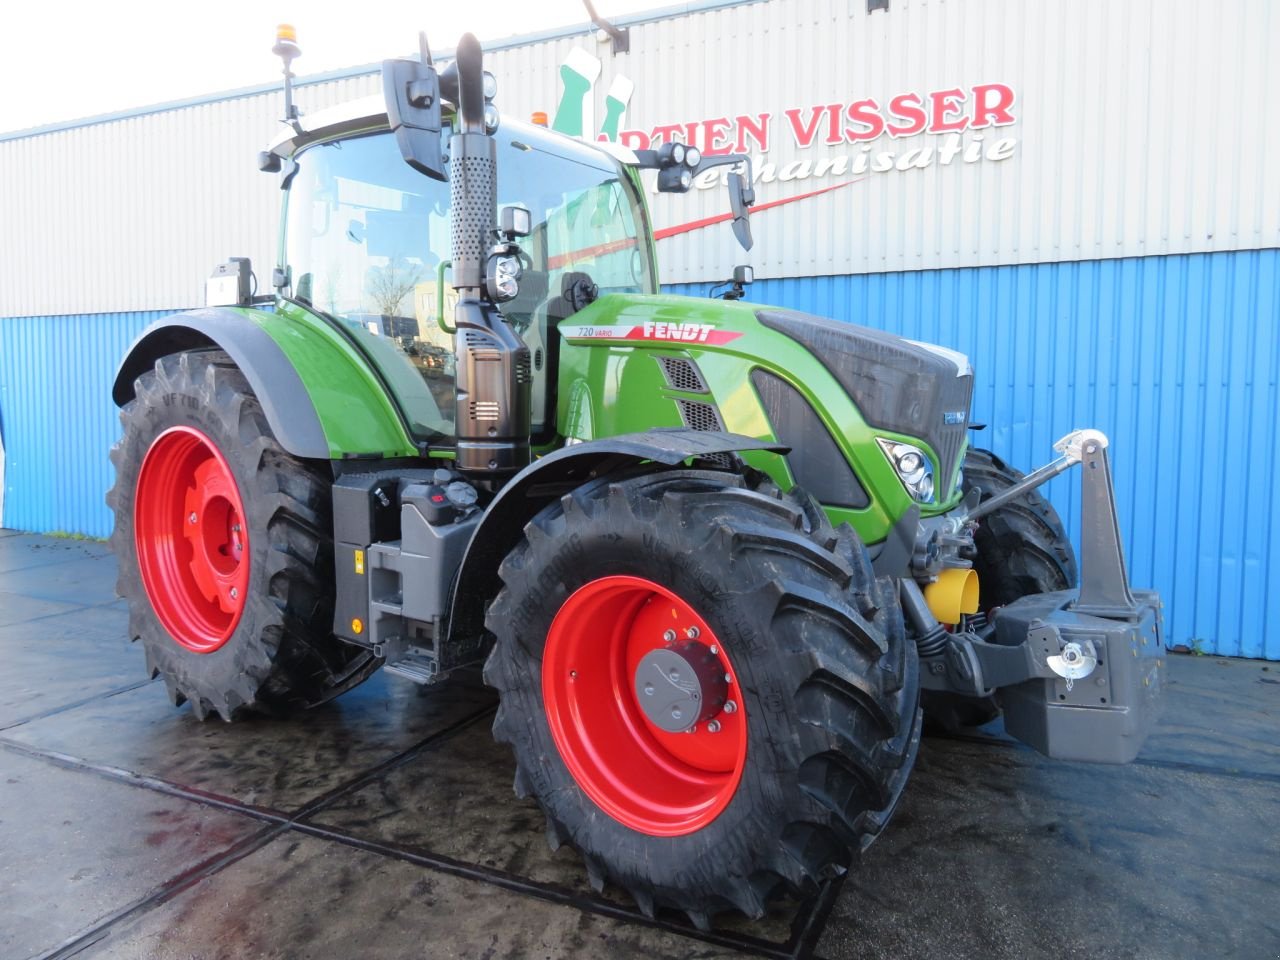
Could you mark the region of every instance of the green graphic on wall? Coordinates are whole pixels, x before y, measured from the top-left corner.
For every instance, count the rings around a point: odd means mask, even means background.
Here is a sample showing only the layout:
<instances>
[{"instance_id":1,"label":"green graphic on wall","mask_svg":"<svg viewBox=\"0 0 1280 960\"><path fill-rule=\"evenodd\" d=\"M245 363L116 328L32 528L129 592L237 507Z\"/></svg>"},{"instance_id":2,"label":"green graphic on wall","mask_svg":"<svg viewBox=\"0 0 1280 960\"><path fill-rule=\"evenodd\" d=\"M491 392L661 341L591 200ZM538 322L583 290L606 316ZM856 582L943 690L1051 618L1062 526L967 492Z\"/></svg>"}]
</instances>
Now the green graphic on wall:
<instances>
[{"instance_id":1,"label":"green graphic on wall","mask_svg":"<svg viewBox=\"0 0 1280 960\"><path fill-rule=\"evenodd\" d=\"M594 87L603 67L600 60L583 50L574 48L560 67L562 94L551 126L555 131L581 139L617 141L619 132L634 89L634 83L624 75L615 75L604 100L605 116L597 135L594 120Z\"/></svg>"}]
</instances>

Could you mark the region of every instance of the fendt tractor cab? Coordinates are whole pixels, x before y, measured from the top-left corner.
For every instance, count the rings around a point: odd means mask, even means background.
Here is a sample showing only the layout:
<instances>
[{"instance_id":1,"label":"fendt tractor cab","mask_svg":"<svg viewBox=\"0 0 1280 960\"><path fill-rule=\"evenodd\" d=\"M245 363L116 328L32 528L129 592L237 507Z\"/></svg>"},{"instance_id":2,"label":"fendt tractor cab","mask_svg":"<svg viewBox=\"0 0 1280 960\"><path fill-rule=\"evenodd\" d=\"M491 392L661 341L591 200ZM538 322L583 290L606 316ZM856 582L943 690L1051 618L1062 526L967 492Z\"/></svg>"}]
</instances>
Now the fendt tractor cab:
<instances>
[{"instance_id":1,"label":"fendt tractor cab","mask_svg":"<svg viewBox=\"0 0 1280 960\"><path fill-rule=\"evenodd\" d=\"M476 665L501 697L493 734L515 752L515 790L542 805L551 842L580 850L593 883L625 886L645 911L673 906L702 926L729 907L757 918L776 892L803 892L848 865L890 818L915 759L923 722L956 728L1004 716L1005 730L1051 757L1123 763L1134 758L1153 720L1164 658L1159 598L1129 589L1113 501L1106 437L1086 429L1063 438L1056 459L1027 477L970 443L971 364L955 351L744 300L661 296L641 172L656 169L659 190L681 192L709 165L726 163L737 236L749 247L750 170L743 157L704 157L681 143L643 152L587 144L500 117L476 40L464 37L449 68L438 71L428 55L383 64L384 97L301 118L287 94L293 39L285 35L286 125L259 162L283 187L284 223L272 297L251 297L248 262L226 265L209 285L215 305L179 314L148 328L125 357L114 386L124 434L112 452L119 584L151 672L200 717L323 704L383 667L425 685ZM1081 568L1057 514L1035 489L1077 463L1082 489Z\"/></svg>"}]
</instances>

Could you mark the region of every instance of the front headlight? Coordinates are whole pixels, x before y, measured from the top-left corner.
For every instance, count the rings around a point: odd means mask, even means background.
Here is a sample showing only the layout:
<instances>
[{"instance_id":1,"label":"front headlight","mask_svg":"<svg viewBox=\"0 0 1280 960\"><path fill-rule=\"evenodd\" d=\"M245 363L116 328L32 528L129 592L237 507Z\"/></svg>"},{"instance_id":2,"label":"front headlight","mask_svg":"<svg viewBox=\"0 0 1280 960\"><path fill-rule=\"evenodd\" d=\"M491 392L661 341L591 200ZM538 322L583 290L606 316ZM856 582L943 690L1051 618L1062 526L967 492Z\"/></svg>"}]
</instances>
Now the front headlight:
<instances>
[{"instance_id":1,"label":"front headlight","mask_svg":"<svg viewBox=\"0 0 1280 960\"><path fill-rule=\"evenodd\" d=\"M877 438L879 445L910 495L918 502L927 503L933 502L935 489L932 463L924 452L919 448L910 444L882 438Z\"/></svg>"}]
</instances>

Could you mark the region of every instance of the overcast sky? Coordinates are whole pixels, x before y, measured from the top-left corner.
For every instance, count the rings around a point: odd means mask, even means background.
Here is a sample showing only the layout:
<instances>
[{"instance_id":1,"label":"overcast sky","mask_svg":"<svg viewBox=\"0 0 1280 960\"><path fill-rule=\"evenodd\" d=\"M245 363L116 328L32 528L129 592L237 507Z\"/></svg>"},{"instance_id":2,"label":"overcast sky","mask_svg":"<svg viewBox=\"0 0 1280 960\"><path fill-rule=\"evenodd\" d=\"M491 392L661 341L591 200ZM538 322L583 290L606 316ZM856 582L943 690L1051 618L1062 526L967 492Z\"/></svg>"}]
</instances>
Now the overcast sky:
<instances>
[{"instance_id":1,"label":"overcast sky","mask_svg":"<svg viewBox=\"0 0 1280 960\"><path fill-rule=\"evenodd\" d=\"M303 55L293 65L298 77L377 61L416 50L418 30L426 29L434 50L451 50L464 32L473 31L483 42L588 21L582 0L464 0L451 4L436 0L233 0L210 2L138 0L13 0L0 30L0 133L280 80L280 61L270 53L277 22L293 23ZM672 0L594 0L603 17L678 5Z\"/></svg>"}]
</instances>

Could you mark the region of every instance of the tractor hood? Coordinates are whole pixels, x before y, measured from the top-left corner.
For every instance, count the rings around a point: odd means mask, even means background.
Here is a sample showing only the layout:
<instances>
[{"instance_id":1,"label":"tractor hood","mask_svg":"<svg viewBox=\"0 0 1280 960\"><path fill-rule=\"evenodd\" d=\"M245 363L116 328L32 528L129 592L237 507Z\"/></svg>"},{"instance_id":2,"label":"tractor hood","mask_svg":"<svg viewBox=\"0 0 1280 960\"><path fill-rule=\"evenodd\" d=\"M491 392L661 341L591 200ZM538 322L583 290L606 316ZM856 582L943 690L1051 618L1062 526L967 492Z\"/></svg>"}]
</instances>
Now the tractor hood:
<instances>
[{"instance_id":1,"label":"tractor hood","mask_svg":"<svg viewBox=\"0 0 1280 960\"><path fill-rule=\"evenodd\" d=\"M938 458L940 503L951 498L955 473L966 444L973 376L968 359L958 352L901 338L883 331L788 310L735 301L657 295L610 294L564 320L557 329L570 344L621 343L636 347L689 349L695 356L704 351L730 353L803 384L809 379L802 367L816 361L834 378L870 429L924 441ZM838 423L831 401L824 402L818 385L811 382L812 400ZM812 360L796 354L799 346Z\"/></svg>"},{"instance_id":2,"label":"tractor hood","mask_svg":"<svg viewBox=\"0 0 1280 960\"><path fill-rule=\"evenodd\" d=\"M937 453L942 478L952 478L966 444L973 378L968 358L958 352L901 338L879 330L785 310L763 308L756 311L758 322L800 343L821 362L855 402L866 422L872 427L922 439Z\"/></svg>"}]
</instances>

